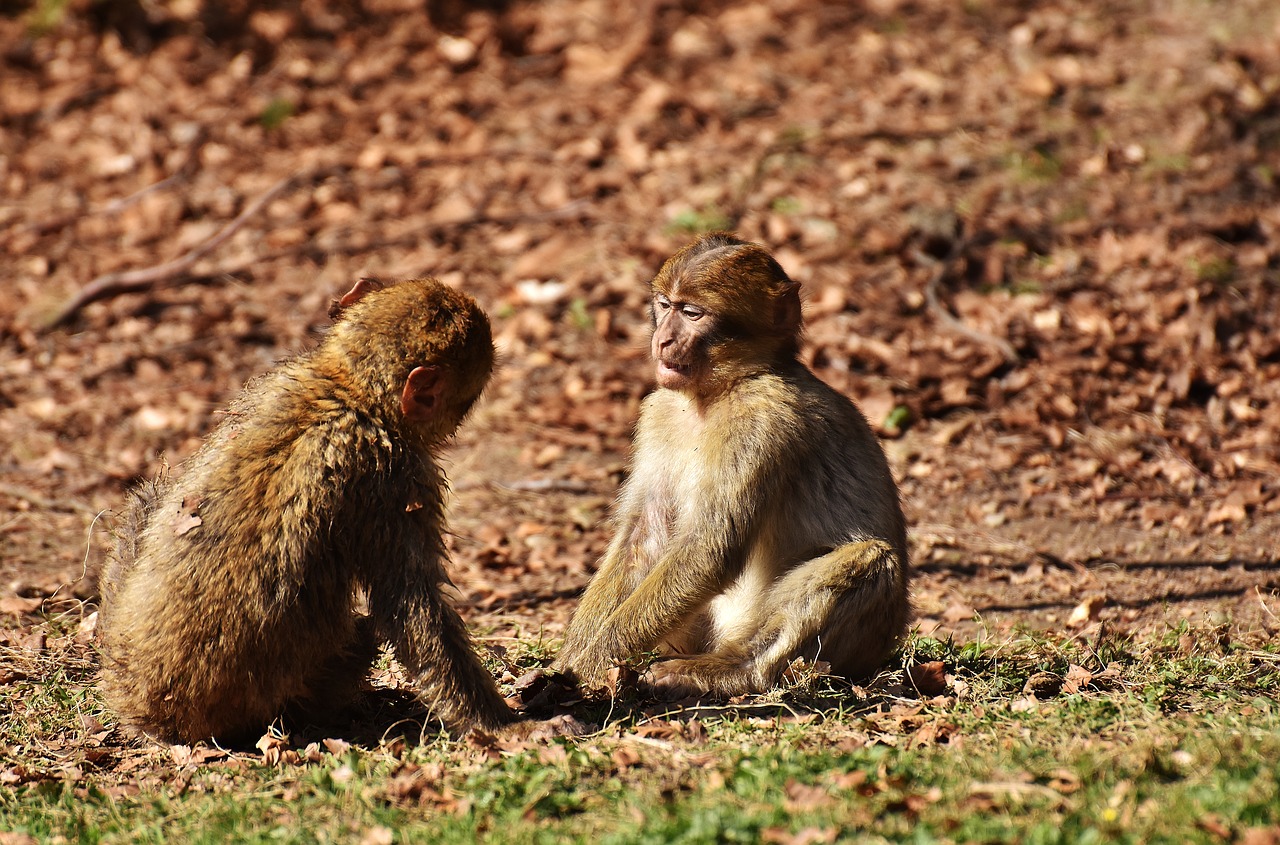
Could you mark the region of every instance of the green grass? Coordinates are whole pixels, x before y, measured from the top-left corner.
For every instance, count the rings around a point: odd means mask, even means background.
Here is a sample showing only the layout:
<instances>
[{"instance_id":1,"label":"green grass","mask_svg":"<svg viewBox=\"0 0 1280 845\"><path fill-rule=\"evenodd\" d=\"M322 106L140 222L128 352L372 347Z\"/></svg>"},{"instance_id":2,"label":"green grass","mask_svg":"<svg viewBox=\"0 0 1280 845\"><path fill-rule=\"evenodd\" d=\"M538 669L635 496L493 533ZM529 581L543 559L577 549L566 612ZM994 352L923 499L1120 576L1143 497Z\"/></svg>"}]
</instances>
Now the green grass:
<instances>
[{"instance_id":1,"label":"green grass","mask_svg":"<svg viewBox=\"0 0 1280 845\"><path fill-rule=\"evenodd\" d=\"M21 781L0 790L0 830L25 832L41 841L112 842L379 842L629 842L890 841L931 842L1217 842L1280 823L1280 655L1277 645L1233 643L1223 629L1180 627L1143 643L1104 636L1086 642L1034 635L966 643L912 637L898 665L939 660L946 666L947 693L924 699L904 687L902 671L888 671L865 689L803 671L792 686L744 704L679 711L636 702L583 704L576 715L603 727L591 737L513 744L452 740L428 734L422 743L390 737L379 744L309 754L313 762L267 766L258 753L240 753L199 765L178 766L168 749L109 738L96 744L97 720L110 725L90 684L94 667L69 637L50 641L39 671L15 649L0 653L0 666L18 670L18 680L0 687L1 775ZM1070 682L1056 695L1038 699L1023 691L1036 673L1050 673Z\"/></svg>"},{"instance_id":2,"label":"green grass","mask_svg":"<svg viewBox=\"0 0 1280 845\"><path fill-rule=\"evenodd\" d=\"M697 234L727 229L731 227L731 222L727 215L715 206L706 206L700 210L688 209L679 212L668 222L666 229L669 233L692 234Z\"/></svg>"},{"instance_id":3,"label":"green grass","mask_svg":"<svg viewBox=\"0 0 1280 845\"><path fill-rule=\"evenodd\" d=\"M260 125L269 130L277 129L289 118L295 114L296 106L292 101L284 98L277 97L271 100L261 111L258 118Z\"/></svg>"}]
</instances>

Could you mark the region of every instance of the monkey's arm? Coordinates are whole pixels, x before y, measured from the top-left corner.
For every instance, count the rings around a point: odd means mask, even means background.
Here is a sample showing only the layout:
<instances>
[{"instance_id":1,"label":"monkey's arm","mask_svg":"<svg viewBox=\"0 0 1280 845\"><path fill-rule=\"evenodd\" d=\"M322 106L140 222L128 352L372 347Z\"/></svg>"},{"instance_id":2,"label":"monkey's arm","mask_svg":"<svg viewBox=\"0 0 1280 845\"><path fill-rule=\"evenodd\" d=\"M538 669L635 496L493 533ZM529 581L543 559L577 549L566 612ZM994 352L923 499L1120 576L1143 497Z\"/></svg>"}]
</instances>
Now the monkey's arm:
<instances>
[{"instance_id":1,"label":"monkey's arm","mask_svg":"<svg viewBox=\"0 0 1280 845\"><path fill-rule=\"evenodd\" d=\"M491 728L511 722L513 718L494 680L479 658L461 616L448 602L440 585L448 582L442 565L445 554L437 530L430 530L439 517L428 507L402 517L399 560L381 560L377 569L370 573L369 607L380 635L391 643L397 658L409 673L421 700L453 731L463 731L477 725Z\"/></svg>"},{"instance_id":2,"label":"monkey's arm","mask_svg":"<svg viewBox=\"0 0 1280 845\"><path fill-rule=\"evenodd\" d=\"M434 585L412 597L385 621L396 656L410 674L421 700L453 731L464 731L474 726L493 728L512 722L514 717L499 693L494 679L480 661L462 619Z\"/></svg>"},{"instance_id":3,"label":"monkey's arm","mask_svg":"<svg viewBox=\"0 0 1280 845\"><path fill-rule=\"evenodd\" d=\"M609 669L654 648L663 636L677 627L679 623L724 589L741 565L741 555L724 548L720 553L712 552L710 543L699 548L687 547L672 551L663 558L617 608L602 621L595 618L595 635L575 657L570 668L580 681L588 686L599 686Z\"/></svg>"},{"instance_id":4,"label":"monkey's arm","mask_svg":"<svg viewBox=\"0 0 1280 845\"><path fill-rule=\"evenodd\" d=\"M683 520L652 567L636 566L630 544L620 550L616 565L620 573L609 577L598 576L602 598L599 606L583 604L574 619L583 639L556 667L573 673L584 685L599 686L609 669L655 647L661 639L722 590L740 573L762 507L777 484L777 444L759 444L752 430L725 437L725 454L734 455L738 461L723 472L707 472L708 484L698 495L698 507L687 512L697 514ZM607 600L621 598L610 611Z\"/></svg>"},{"instance_id":5,"label":"monkey's arm","mask_svg":"<svg viewBox=\"0 0 1280 845\"><path fill-rule=\"evenodd\" d=\"M599 631L599 620L607 618L622 604L635 588L644 571L632 561L636 551L631 540L638 518L635 506L629 506L619 516L614 536L596 573L590 581L566 632L564 643L553 666L556 671L570 671L580 655Z\"/></svg>"}]
</instances>

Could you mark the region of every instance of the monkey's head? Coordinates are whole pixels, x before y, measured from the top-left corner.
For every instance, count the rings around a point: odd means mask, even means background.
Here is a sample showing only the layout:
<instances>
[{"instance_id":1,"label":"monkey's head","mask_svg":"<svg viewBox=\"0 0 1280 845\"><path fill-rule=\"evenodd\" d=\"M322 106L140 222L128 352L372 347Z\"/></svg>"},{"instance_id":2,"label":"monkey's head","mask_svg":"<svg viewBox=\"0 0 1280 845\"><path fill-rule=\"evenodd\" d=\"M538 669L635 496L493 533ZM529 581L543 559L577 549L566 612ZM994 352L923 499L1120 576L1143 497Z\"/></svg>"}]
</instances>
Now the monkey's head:
<instances>
[{"instance_id":1,"label":"monkey's head","mask_svg":"<svg viewBox=\"0 0 1280 845\"><path fill-rule=\"evenodd\" d=\"M702 399L720 393L738 378L775 367L797 357L802 323L799 287L764 248L722 231L702 236L667 260L651 283L651 311L654 328L651 346L658 386L692 393Z\"/></svg>"},{"instance_id":2,"label":"monkey's head","mask_svg":"<svg viewBox=\"0 0 1280 845\"><path fill-rule=\"evenodd\" d=\"M434 443L452 434L482 392L492 371L495 355L488 318L470 296L429 278L408 280L388 285L364 278L334 304L330 312L336 322L319 352L334 351L343 361L337 377L360 402L407 435Z\"/></svg>"}]
</instances>

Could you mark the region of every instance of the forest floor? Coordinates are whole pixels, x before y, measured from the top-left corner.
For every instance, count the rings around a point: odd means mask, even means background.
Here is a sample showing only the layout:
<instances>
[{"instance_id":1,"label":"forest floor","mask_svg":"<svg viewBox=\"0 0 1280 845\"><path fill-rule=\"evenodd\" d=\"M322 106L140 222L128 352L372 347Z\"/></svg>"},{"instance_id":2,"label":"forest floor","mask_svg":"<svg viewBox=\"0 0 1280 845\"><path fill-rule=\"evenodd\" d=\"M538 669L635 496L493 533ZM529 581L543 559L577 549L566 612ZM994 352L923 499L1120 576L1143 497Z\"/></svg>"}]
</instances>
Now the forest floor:
<instances>
[{"instance_id":1,"label":"forest floor","mask_svg":"<svg viewBox=\"0 0 1280 845\"><path fill-rule=\"evenodd\" d=\"M0 20L0 598L0 649L31 655L63 637L93 675L88 630L112 518L132 485L189 456L246 379L316 342L331 299L361 277L436 276L474 295L492 317L502 368L448 453L452 567L462 613L493 642L556 642L608 539L607 515L622 477L639 400L652 389L645 284L664 259L700 231L724 227L767 246L805 291L805 361L861 407L881 435L909 514L918 634L946 642L997 641L1030 631L1084 642L1110 635L1148 642L1192 625L1245 648L1273 648L1280 618L1280 64L1280 7L1269 0L1126 0L1118 3L872 2L485 2L381 0L142 4L42 1Z\"/></svg>"}]
</instances>

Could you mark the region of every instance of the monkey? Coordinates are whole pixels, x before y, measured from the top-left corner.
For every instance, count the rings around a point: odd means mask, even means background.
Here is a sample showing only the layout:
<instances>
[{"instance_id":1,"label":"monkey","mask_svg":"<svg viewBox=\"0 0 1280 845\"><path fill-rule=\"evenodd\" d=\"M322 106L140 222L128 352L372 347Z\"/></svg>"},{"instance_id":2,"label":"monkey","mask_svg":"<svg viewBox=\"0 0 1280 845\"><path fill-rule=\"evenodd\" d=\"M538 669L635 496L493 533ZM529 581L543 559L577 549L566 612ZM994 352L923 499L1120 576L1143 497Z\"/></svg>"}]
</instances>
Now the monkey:
<instances>
[{"instance_id":1,"label":"monkey","mask_svg":"<svg viewBox=\"0 0 1280 845\"><path fill-rule=\"evenodd\" d=\"M364 278L333 305L334 324L318 346L249 383L176 481L166 477L135 492L123 521L118 550L104 572L100 613L101 690L126 728L168 741L251 739L285 711L317 712L353 698L383 642L390 642L422 702L451 730L496 729L516 719L473 647L462 618L445 598L444 496L447 481L434 455L464 419L489 379L495 356L488 319L471 297L428 277L390 285ZM358 613L362 593L369 613Z\"/></svg>"},{"instance_id":2,"label":"monkey","mask_svg":"<svg viewBox=\"0 0 1280 845\"><path fill-rule=\"evenodd\" d=\"M644 399L635 434L629 474L615 504L612 539L566 631L563 645L552 668L588 688L600 688L611 668L658 655L641 677L641 688L664 698L725 697L762 692L774 686L795 657L827 661L834 673L857 681L881 669L904 633L911 614L905 522L896 483L872 429L852 401L820 380L799 358L802 327L800 288L765 249L723 231L695 239L665 262L650 284L651 352L658 388Z\"/></svg>"}]
</instances>

